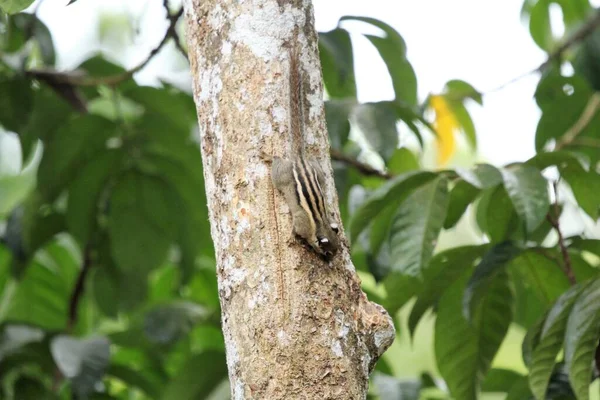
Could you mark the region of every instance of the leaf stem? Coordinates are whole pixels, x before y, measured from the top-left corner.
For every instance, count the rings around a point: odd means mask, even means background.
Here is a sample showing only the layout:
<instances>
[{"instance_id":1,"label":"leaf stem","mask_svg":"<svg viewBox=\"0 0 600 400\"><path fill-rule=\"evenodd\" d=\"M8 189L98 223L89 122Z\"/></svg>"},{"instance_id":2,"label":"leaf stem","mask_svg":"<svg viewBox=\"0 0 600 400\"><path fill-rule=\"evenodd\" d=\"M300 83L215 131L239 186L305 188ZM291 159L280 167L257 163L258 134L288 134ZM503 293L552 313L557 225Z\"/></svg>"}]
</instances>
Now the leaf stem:
<instances>
[{"instance_id":1,"label":"leaf stem","mask_svg":"<svg viewBox=\"0 0 600 400\"><path fill-rule=\"evenodd\" d=\"M591 121L597 114L600 109L600 93L594 93L590 98L578 120L569 128L556 144L555 150L559 150L566 146L573 143L584 130L589 125Z\"/></svg>"},{"instance_id":2,"label":"leaf stem","mask_svg":"<svg viewBox=\"0 0 600 400\"><path fill-rule=\"evenodd\" d=\"M559 220L560 212L558 202L558 195L557 182L553 182L553 188L555 196L555 200L553 206L553 215L550 213L548 213L547 218L548 221L557 233L558 237L558 243L563 259L564 264L562 268L569 281L571 285L576 285L576 278L573 271L571 259L567 249L563 235L559 224Z\"/></svg>"}]
</instances>

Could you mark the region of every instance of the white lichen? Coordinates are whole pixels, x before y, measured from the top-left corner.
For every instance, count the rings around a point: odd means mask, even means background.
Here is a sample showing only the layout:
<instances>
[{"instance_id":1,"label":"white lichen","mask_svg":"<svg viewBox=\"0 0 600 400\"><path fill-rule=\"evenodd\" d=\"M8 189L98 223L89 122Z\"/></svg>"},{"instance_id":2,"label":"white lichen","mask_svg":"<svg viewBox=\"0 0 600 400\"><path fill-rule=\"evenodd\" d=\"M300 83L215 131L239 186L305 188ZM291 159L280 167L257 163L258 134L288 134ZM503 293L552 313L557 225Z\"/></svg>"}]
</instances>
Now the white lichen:
<instances>
[{"instance_id":1,"label":"white lichen","mask_svg":"<svg viewBox=\"0 0 600 400\"><path fill-rule=\"evenodd\" d=\"M224 59L228 59L230 57L232 50L232 46L231 42L224 40L222 44L221 51L221 53Z\"/></svg>"},{"instance_id":2,"label":"white lichen","mask_svg":"<svg viewBox=\"0 0 600 400\"><path fill-rule=\"evenodd\" d=\"M229 235L230 228L229 224L229 220L227 215L223 215L220 220L218 226L219 224L218 232L221 232L217 237L220 246L216 246L224 250L225 250L230 246Z\"/></svg>"},{"instance_id":3,"label":"white lichen","mask_svg":"<svg viewBox=\"0 0 600 400\"><path fill-rule=\"evenodd\" d=\"M284 346L285 346L289 345L290 341L289 335L283 330L280 330L277 334L277 338L278 338L280 343Z\"/></svg>"},{"instance_id":4,"label":"white lichen","mask_svg":"<svg viewBox=\"0 0 600 400\"><path fill-rule=\"evenodd\" d=\"M257 1L253 2L252 8L247 8L248 13L243 13L235 18L230 35L230 37L233 41L242 43L246 45L254 55L261 58L265 61L271 61L280 55L282 46L285 40L289 39L297 25L304 26L304 13L300 10L288 5L282 16L278 2L271 0Z\"/></svg>"},{"instance_id":5,"label":"white lichen","mask_svg":"<svg viewBox=\"0 0 600 400\"><path fill-rule=\"evenodd\" d=\"M198 17L196 13L193 0L183 0L183 4L184 10L187 16L193 21L197 21Z\"/></svg>"},{"instance_id":6,"label":"white lichen","mask_svg":"<svg viewBox=\"0 0 600 400\"><path fill-rule=\"evenodd\" d=\"M284 107L280 106L275 106L274 108L273 106L272 114L274 121L283 126L284 124L288 119L288 113L286 109Z\"/></svg>"},{"instance_id":7,"label":"white lichen","mask_svg":"<svg viewBox=\"0 0 600 400\"><path fill-rule=\"evenodd\" d=\"M339 340L335 339L332 341L331 348L331 349L334 355L339 358L343 357L343 352L342 348L341 343Z\"/></svg>"},{"instance_id":8,"label":"white lichen","mask_svg":"<svg viewBox=\"0 0 600 400\"><path fill-rule=\"evenodd\" d=\"M236 228L235 241L237 242L239 241L242 234L247 231L251 228L251 225L249 220L248 217L240 217L238 221Z\"/></svg>"},{"instance_id":9,"label":"white lichen","mask_svg":"<svg viewBox=\"0 0 600 400\"><path fill-rule=\"evenodd\" d=\"M238 286L245 280L247 275L247 271L245 268L237 266L236 259L233 255L229 255L223 260L222 265L223 273L219 282L219 289L220 291L226 299L230 298L232 293L234 289Z\"/></svg>"},{"instance_id":10,"label":"white lichen","mask_svg":"<svg viewBox=\"0 0 600 400\"><path fill-rule=\"evenodd\" d=\"M237 377L236 382L236 383L233 388L233 399L236 400L243 400L245 399L244 388L244 384L241 382L241 378Z\"/></svg>"},{"instance_id":11,"label":"white lichen","mask_svg":"<svg viewBox=\"0 0 600 400\"><path fill-rule=\"evenodd\" d=\"M211 11L208 16L207 20L213 32L217 32L221 30L228 19L227 15L225 11L218 2L217 4Z\"/></svg>"},{"instance_id":12,"label":"white lichen","mask_svg":"<svg viewBox=\"0 0 600 400\"><path fill-rule=\"evenodd\" d=\"M211 99L217 98L223 88L223 84L220 75L220 66L217 64L213 64L212 67L204 69L206 66L202 65L198 75L200 77L199 100L201 103ZM216 113L211 116L215 117L219 114Z\"/></svg>"}]
</instances>

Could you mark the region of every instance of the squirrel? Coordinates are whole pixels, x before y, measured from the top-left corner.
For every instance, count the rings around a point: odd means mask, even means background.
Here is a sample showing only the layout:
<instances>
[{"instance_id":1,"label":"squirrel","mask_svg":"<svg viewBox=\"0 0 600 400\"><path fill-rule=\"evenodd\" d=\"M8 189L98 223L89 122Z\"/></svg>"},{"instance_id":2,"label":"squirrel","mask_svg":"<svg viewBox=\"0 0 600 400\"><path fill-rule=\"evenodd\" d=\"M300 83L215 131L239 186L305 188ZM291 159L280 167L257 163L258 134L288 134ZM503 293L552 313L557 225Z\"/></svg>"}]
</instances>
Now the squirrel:
<instances>
[{"instance_id":1,"label":"squirrel","mask_svg":"<svg viewBox=\"0 0 600 400\"><path fill-rule=\"evenodd\" d=\"M290 114L289 122L292 144L292 159L286 159L262 153L260 158L271 163L271 176L273 185L282 193L291 212L293 220L293 234L311 248L314 252L327 261L331 260L339 250L338 224L333 221L333 215L328 209L323 195L324 179L323 172L316 161L305 157L304 152L303 140L305 127L304 110L304 93L298 54L297 50L290 50L289 55L290 64L289 75L289 110Z\"/></svg>"}]
</instances>

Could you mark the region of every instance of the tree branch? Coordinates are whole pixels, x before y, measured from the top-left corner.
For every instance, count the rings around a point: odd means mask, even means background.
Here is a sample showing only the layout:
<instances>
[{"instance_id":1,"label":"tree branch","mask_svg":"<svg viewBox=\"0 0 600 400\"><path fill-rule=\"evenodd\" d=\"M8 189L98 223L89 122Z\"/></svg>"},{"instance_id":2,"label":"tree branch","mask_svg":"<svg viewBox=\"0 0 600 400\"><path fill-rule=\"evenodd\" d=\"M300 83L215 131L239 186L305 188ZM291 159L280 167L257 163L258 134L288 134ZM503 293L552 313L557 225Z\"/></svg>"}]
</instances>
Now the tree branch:
<instances>
[{"instance_id":1,"label":"tree branch","mask_svg":"<svg viewBox=\"0 0 600 400\"><path fill-rule=\"evenodd\" d=\"M526 72L494 88L484 92L478 91L471 93L463 93L452 100L459 100L459 101L474 95L478 95L482 96L499 91L533 74L540 73L544 71L551 64L561 58L562 55L573 46L583 41L600 26L600 11L598 11L582 25L568 38L564 42L548 55L548 57L544 62L534 69Z\"/></svg>"},{"instance_id":2,"label":"tree branch","mask_svg":"<svg viewBox=\"0 0 600 400\"><path fill-rule=\"evenodd\" d=\"M393 175L376 169L355 159L344 154L340 151L331 148L330 153L332 159L341 162L350 166L354 168L364 175L370 176L374 176L379 177L385 179L389 179L393 178Z\"/></svg>"},{"instance_id":3,"label":"tree branch","mask_svg":"<svg viewBox=\"0 0 600 400\"><path fill-rule=\"evenodd\" d=\"M573 271L571 259L567 249L561 229L559 223L559 217L560 213L558 203L558 195L557 182L553 182L553 188L555 195L555 200L553 206L553 217L550 213L546 216L548 221L557 233L558 237L558 244L563 258L564 266L562 264L563 270L569 281L571 285L576 285L576 279Z\"/></svg>"},{"instance_id":4,"label":"tree branch","mask_svg":"<svg viewBox=\"0 0 600 400\"><path fill-rule=\"evenodd\" d=\"M559 150L568 145L573 143L577 138L590 123L591 121L597 114L600 109L600 93L594 93L590 98L578 120L573 125L558 141L554 150Z\"/></svg>"},{"instance_id":5,"label":"tree branch","mask_svg":"<svg viewBox=\"0 0 600 400\"><path fill-rule=\"evenodd\" d=\"M169 25L161 41L148 55L140 64L122 73L103 77L91 77L76 72L64 73L50 70L39 70L33 69L26 72L28 75L57 84L63 84L75 86L93 86L104 85L113 86L132 78L133 75L143 69L161 50L171 37L173 38L177 46L179 39L175 29L178 21L183 14L183 8L179 9L176 13L171 14L167 6L167 18L169 21Z\"/></svg>"},{"instance_id":6,"label":"tree branch","mask_svg":"<svg viewBox=\"0 0 600 400\"><path fill-rule=\"evenodd\" d=\"M582 25L565 41L556 49L551 53L546 61L538 67L537 71L541 72L549 65L560 58L568 49L584 40L600 26L600 11L598 11Z\"/></svg>"}]
</instances>

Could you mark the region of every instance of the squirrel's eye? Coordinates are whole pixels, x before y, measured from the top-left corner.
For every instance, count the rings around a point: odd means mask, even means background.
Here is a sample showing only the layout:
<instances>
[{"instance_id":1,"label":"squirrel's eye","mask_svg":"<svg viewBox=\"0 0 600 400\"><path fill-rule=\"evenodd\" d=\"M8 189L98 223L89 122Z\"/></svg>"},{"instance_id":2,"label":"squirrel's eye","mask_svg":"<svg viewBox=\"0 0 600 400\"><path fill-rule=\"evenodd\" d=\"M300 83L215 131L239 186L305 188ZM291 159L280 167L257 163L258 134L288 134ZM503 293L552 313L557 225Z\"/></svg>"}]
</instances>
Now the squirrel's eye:
<instances>
[{"instance_id":1,"label":"squirrel's eye","mask_svg":"<svg viewBox=\"0 0 600 400\"><path fill-rule=\"evenodd\" d=\"M319 241L320 244L325 244L329 243L329 240L328 239L323 237L324 238L320 238Z\"/></svg>"}]
</instances>

